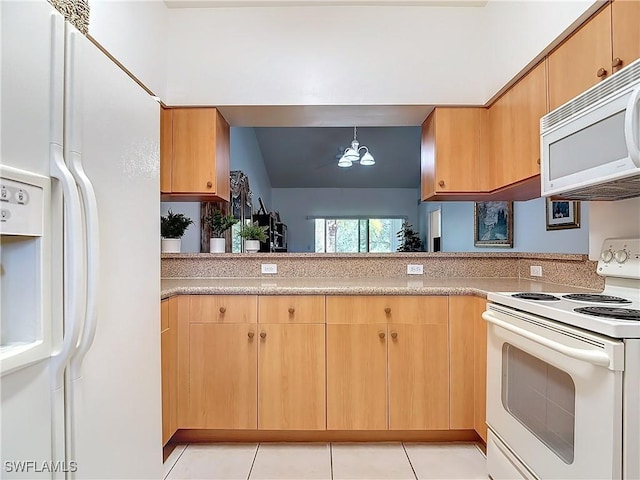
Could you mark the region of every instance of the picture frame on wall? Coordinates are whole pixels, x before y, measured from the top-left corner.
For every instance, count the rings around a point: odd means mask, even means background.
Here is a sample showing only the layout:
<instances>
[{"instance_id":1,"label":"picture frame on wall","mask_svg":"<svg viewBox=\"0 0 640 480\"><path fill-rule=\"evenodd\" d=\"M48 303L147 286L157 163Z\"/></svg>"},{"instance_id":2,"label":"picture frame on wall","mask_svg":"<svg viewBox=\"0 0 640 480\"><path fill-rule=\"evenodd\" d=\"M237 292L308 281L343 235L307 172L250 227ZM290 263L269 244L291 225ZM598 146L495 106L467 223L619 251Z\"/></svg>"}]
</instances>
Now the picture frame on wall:
<instances>
[{"instance_id":1,"label":"picture frame on wall","mask_svg":"<svg viewBox=\"0 0 640 480\"><path fill-rule=\"evenodd\" d=\"M494 201L492 202L475 202L474 215L474 245L477 247L498 247L513 248L513 201Z\"/></svg>"},{"instance_id":2,"label":"picture frame on wall","mask_svg":"<svg viewBox=\"0 0 640 480\"><path fill-rule=\"evenodd\" d=\"M580 201L562 200L552 200L548 198L546 200L546 230L555 230L580 228Z\"/></svg>"}]
</instances>

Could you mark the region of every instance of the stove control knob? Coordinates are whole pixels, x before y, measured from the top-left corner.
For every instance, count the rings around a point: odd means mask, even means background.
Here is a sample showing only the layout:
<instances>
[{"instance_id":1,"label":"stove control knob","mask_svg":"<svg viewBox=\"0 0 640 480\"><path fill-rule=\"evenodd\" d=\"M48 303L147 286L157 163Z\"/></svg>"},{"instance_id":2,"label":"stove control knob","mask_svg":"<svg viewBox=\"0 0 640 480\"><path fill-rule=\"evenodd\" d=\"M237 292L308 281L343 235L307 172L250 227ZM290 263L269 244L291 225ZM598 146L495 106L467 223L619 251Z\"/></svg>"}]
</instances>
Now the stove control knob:
<instances>
[{"instance_id":1,"label":"stove control knob","mask_svg":"<svg viewBox=\"0 0 640 480\"><path fill-rule=\"evenodd\" d=\"M622 264L628 260L629 256L628 252L625 250L619 250L615 252L614 257L616 261L617 262Z\"/></svg>"},{"instance_id":2,"label":"stove control knob","mask_svg":"<svg viewBox=\"0 0 640 480\"><path fill-rule=\"evenodd\" d=\"M601 253L601 258L603 262L608 263L612 260L614 256L613 252L609 249L604 251Z\"/></svg>"}]
</instances>

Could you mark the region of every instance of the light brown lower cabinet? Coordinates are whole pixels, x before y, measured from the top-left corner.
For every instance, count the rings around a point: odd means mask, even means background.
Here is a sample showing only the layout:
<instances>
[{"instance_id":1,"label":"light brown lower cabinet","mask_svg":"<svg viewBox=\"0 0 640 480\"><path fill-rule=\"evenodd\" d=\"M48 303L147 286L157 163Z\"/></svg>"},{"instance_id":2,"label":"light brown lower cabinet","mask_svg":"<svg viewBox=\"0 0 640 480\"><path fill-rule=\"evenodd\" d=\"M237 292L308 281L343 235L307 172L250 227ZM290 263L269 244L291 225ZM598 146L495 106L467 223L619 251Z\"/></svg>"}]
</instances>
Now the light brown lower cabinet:
<instances>
[{"instance_id":1,"label":"light brown lower cabinet","mask_svg":"<svg viewBox=\"0 0 640 480\"><path fill-rule=\"evenodd\" d=\"M165 445L178 428L177 411L177 363L178 359L177 350L177 311L174 299L167 299L161 302L161 373L162 395L162 444Z\"/></svg>"},{"instance_id":2,"label":"light brown lower cabinet","mask_svg":"<svg viewBox=\"0 0 640 480\"><path fill-rule=\"evenodd\" d=\"M189 327L189 388L188 421L184 428L235 429L257 429L257 326L253 324L232 324L192 323Z\"/></svg>"},{"instance_id":3,"label":"light brown lower cabinet","mask_svg":"<svg viewBox=\"0 0 640 480\"><path fill-rule=\"evenodd\" d=\"M409 324L389 325L388 358L389 430L449 430L449 401L448 340L447 323L441 324L413 325Z\"/></svg>"},{"instance_id":4,"label":"light brown lower cabinet","mask_svg":"<svg viewBox=\"0 0 640 480\"><path fill-rule=\"evenodd\" d=\"M327 430L384 430L388 429L387 412L387 367L386 324L327 324Z\"/></svg>"},{"instance_id":5,"label":"light brown lower cabinet","mask_svg":"<svg viewBox=\"0 0 640 480\"><path fill-rule=\"evenodd\" d=\"M485 412L486 328L481 316L486 300L475 297L453 296L290 296L185 296L176 298L173 310L162 305L162 313L173 311L175 320L163 322L163 327L177 325L173 330L175 337L166 336L170 328L163 329L163 441L177 429L345 431L476 430L486 440ZM165 388L173 374L165 376L172 366L166 352L174 355L178 408L173 425L164 415L164 402L171 403Z\"/></svg>"},{"instance_id":6,"label":"light brown lower cabinet","mask_svg":"<svg viewBox=\"0 0 640 480\"><path fill-rule=\"evenodd\" d=\"M260 324L258 355L258 428L265 430L326 430L325 359L325 324Z\"/></svg>"}]
</instances>

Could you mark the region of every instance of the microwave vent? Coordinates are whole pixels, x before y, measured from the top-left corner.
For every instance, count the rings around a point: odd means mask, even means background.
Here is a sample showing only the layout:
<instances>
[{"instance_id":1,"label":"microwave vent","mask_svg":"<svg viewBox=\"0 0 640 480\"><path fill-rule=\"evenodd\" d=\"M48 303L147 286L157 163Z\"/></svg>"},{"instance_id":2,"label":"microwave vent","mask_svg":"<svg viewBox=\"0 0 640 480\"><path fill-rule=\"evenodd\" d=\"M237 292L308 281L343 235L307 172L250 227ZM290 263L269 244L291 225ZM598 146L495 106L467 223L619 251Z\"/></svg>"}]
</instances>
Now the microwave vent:
<instances>
[{"instance_id":1,"label":"microwave vent","mask_svg":"<svg viewBox=\"0 0 640 480\"><path fill-rule=\"evenodd\" d=\"M541 129L543 132L561 122L574 115L579 113L609 96L615 94L619 94L621 90L640 81L640 59L629 65L573 99L565 104L542 117L541 122Z\"/></svg>"},{"instance_id":2,"label":"microwave vent","mask_svg":"<svg viewBox=\"0 0 640 480\"><path fill-rule=\"evenodd\" d=\"M597 185L593 185L586 187L558 194L559 198L570 200L595 201L606 201L623 200L640 196L640 175L629 177Z\"/></svg>"}]
</instances>

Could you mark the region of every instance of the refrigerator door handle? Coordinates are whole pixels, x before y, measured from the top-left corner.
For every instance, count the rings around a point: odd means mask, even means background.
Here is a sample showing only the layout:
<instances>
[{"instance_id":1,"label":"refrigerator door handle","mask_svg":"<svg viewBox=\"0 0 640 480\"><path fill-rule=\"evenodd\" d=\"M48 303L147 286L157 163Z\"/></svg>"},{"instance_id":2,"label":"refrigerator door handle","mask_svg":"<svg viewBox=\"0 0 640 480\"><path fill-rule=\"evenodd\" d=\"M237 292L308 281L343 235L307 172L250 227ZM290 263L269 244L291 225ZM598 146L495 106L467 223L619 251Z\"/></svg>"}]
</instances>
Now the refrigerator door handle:
<instances>
[{"instance_id":1,"label":"refrigerator door handle","mask_svg":"<svg viewBox=\"0 0 640 480\"><path fill-rule=\"evenodd\" d=\"M66 159L70 170L80 190L82 203L84 208L86 244L86 300L84 320L81 337L76 350L71 361L70 371L72 380L80 378L82 363L94 340L97 326L97 304L99 273L99 221L96 195L92 184L85 172L82 163L82 107L83 83L81 77L81 71L76 66L76 57L79 46L77 40L78 32L68 27L69 32L67 40L68 49L65 61L66 76L65 89L65 139Z\"/></svg>"},{"instance_id":2,"label":"refrigerator door handle","mask_svg":"<svg viewBox=\"0 0 640 480\"><path fill-rule=\"evenodd\" d=\"M64 263L66 282L64 334L60 350L52 356L52 388L56 390L62 388L64 384L64 372L67 365L76 348L81 328L81 313L80 284L82 276L82 258L76 253L82 250L83 237L82 230L82 218L81 205L76 184L64 161L61 145L53 143L50 145L51 165L51 176L60 181L63 191L65 214L65 233L66 241Z\"/></svg>"}]
</instances>

